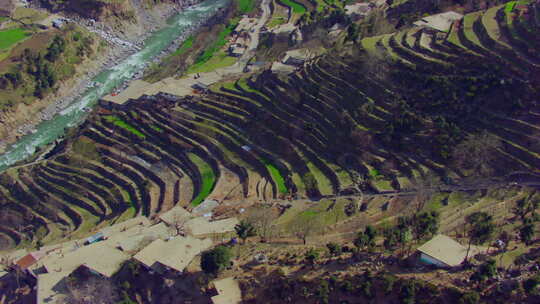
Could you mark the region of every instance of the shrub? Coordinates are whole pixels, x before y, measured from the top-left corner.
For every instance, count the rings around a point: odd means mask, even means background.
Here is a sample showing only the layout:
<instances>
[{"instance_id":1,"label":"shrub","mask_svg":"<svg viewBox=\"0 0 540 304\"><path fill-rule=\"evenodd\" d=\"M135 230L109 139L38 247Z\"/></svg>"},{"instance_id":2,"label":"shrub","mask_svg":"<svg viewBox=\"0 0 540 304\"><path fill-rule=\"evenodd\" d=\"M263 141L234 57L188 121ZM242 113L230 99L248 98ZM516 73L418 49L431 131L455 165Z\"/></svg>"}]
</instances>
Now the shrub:
<instances>
[{"instance_id":1,"label":"shrub","mask_svg":"<svg viewBox=\"0 0 540 304\"><path fill-rule=\"evenodd\" d=\"M471 280L476 281L485 281L485 280L495 276L497 273L496 265L494 260L488 260L479 267L475 273L471 276Z\"/></svg>"},{"instance_id":2,"label":"shrub","mask_svg":"<svg viewBox=\"0 0 540 304\"><path fill-rule=\"evenodd\" d=\"M321 303L325 303L325 304L329 302L329 296L330 290L328 282L325 280L324 280L320 282L320 283L316 293L317 297L321 300Z\"/></svg>"},{"instance_id":3,"label":"shrub","mask_svg":"<svg viewBox=\"0 0 540 304\"><path fill-rule=\"evenodd\" d=\"M395 283L397 279L396 277L390 274L384 274L383 277L382 282L383 290L387 295L391 293L393 289Z\"/></svg>"},{"instance_id":4,"label":"shrub","mask_svg":"<svg viewBox=\"0 0 540 304\"><path fill-rule=\"evenodd\" d=\"M317 260L319 257L319 252L316 250L312 248L305 254L305 257L306 261L310 263L310 264L314 264L315 260Z\"/></svg>"},{"instance_id":5,"label":"shrub","mask_svg":"<svg viewBox=\"0 0 540 304\"><path fill-rule=\"evenodd\" d=\"M461 296L459 300L459 303L462 304L474 304L479 303L480 297L478 293L474 291L470 291L463 294Z\"/></svg>"},{"instance_id":6,"label":"shrub","mask_svg":"<svg viewBox=\"0 0 540 304\"><path fill-rule=\"evenodd\" d=\"M332 256L336 256L341 254L342 253L342 249L340 245L336 243L330 242L332 243L329 243L325 246L328 248L329 252Z\"/></svg>"},{"instance_id":7,"label":"shrub","mask_svg":"<svg viewBox=\"0 0 540 304\"><path fill-rule=\"evenodd\" d=\"M538 274L524 281L523 282L523 287L526 293L530 295L531 294L536 295L537 293L537 288L540 283L540 275Z\"/></svg>"}]
</instances>

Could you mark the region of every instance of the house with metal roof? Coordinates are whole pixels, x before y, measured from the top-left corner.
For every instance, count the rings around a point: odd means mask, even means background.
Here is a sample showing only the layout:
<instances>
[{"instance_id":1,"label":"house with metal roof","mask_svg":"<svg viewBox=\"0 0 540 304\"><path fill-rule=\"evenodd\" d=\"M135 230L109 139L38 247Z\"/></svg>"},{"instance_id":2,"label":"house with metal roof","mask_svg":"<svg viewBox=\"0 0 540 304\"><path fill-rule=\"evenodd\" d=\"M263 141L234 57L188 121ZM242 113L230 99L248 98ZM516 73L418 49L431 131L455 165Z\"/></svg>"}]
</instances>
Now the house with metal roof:
<instances>
[{"instance_id":1,"label":"house with metal roof","mask_svg":"<svg viewBox=\"0 0 540 304\"><path fill-rule=\"evenodd\" d=\"M459 266L465 260L468 248L449 237L441 234L439 234L418 248L417 251L420 254L419 259L421 263L443 268L447 268ZM471 246L469 256L471 257L480 252L483 248L475 246Z\"/></svg>"}]
</instances>

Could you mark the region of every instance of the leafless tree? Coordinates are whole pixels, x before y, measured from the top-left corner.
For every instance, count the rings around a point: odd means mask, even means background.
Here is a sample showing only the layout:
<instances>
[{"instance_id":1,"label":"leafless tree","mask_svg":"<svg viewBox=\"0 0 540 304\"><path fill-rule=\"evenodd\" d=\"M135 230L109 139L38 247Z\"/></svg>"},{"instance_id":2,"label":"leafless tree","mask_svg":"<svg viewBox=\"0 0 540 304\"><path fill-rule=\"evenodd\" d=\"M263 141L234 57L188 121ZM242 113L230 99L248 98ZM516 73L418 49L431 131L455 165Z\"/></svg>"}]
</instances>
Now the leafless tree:
<instances>
[{"instance_id":1,"label":"leafless tree","mask_svg":"<svg viewBox=\"0 0 540 304\"><path fill-rule=\"evenodd\" d=\"M117 290L113 283L107 279L93 276L83 280L71 279L66 284L67 293L60 303L67 304L110 304L117 303L119 299L119 295Z\"/></svg>"},{"instance_id":2,"label":"leafless tree","mask_svg":"<svg viewBox=\"0 0 540 304\"><path fill-rule=\"evenodd\" d=\"M416 212L420 212L424 208L425 204L429 201L438 190L440 183L439 177L432 173L428 173L415 179L413 183L413 189L417 192L414 199L416 203Z\"/></svg>"},{"instance_id":3,"label":"leafless tree","mask_svg":"<svg viewBox=\"0 0 540 304\"><path fill-rule=\"evenodd\" d=\"M248 217L247 220L250 223L256 228L257 232L261 239L266 241L271 235L273 230L272 222L277 215L275 210L270 207L262 206L253 210Z\"/></svg>"},{"instance_id":4,"label":"leafless tree","mask_svg":"<svg viewBox=\"0 0 540 304\"><path fill-rule=\"evenodd\" d=\"M307 243L307 238L316 234L320 233L324 228L321 221L319 217L315 217L311 218L307 218L297 219L289 226L292 233L303 241L304 245Z\"/></svg>"},{"instance_id":5,"label":"leafless tree","mask_svg":"<svg viewBox=\"0 0 540 304\"><path fill-rule=\"evenodd\" d=\"M469 135L464 141L457 145L452 155L455 162L458 167L465 170L472 170L472 175L487 176L492 174L494 169L493 165L497 155L495 151L501 148L502 144L497 138L485 131L484 132Z\"/></svg>"},{"instance_id":6,"label":"leafless tree","mask_svg":"<svg viewBox=\"0 0 540 304\"><path fill-rule=\"evenodd\" d=\"M181 235L182 236L186 236L185 225L188 220L186 217L178 213L174 213L173 217L172 215L172 220L170 224L171 229L173 229L173 233L175 233L175 236Z\"/></svg>"}]
</instances>

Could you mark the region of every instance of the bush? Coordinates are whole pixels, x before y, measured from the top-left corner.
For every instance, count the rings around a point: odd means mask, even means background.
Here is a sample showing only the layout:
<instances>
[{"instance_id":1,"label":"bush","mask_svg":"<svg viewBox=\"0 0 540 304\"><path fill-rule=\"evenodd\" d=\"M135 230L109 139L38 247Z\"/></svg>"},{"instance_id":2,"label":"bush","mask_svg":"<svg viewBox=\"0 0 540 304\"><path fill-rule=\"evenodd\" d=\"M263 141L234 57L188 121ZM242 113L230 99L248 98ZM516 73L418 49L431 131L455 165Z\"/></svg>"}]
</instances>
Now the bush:
<instances>
[{"instance_id":1,"label":"bush","mask_svg":"<svg viewBox=\"0 0 540 304\"><path fill-rule=\"evenodd\" d=\"M340 245L336 243L330 242L332 243L329 243L325 246L328 248L329 252L332 256L336 256L341 254L342 253L342 249Z\"/></svg>"},{"instance_id":2,"label":"bush","mask_svg":"<svg viewBox=\"0 0 540 304\"><path fill-rule=\"evenodd\" d=\"M480 297L480 296L477 292L473 291L472 291L462 294L459 300L459 303L462 304L474 304L479 303Z\"/></svg>"},{"instance_id":3,"label":"bush","mask_svg":"<svg viewBox=\"0 0 540 304\"><path fill-rule=\"evenodd\" d=\"M524 281L523 282L523 287L526 293L530 295L532 294L535 295L537 294L537 288L540 283L540 275L536 275L536 276L530 278Z\"/></svg>"},{"instance_id":4,"label":"bush","mask_svg":"<svg viewBox=\"0 0 540 304\"><path fill-rule=\"evenodd\" d=\"M215 275L231 264L232 254L229 247L224 246L219 246L203 253L201 259L201 266L202 270L206 273Z\"/></svg>"},{"instance_id":5,"label":"bush","mask_svg":"<svg viewBox=\"0 0 540 304\"><path fill-rule=\"evenodd\" d=\"M317 297L321 300L321 303L325 303L325 304L329 302L329 296L330 290L328 282L325 280L324 280L320 282L320 283L316 293Z\"/></svg>"},{"instance_id":6,"label":"bush","mask_svg":"<svg viewBox=\"0 0 540 304\"><path fill-rule=\"evenodd\" d=\"M484 281L487 279L494 277L497 273L496 265L494 260L488 260L479 267L475 273L471 276L471 280L476 281Z\"/></svg>"},{"instance_id":7,"label":"bush","mask_svg":"<svg viewBox=\"0 0 540 304\"><path fill-rule=\"evenodd\" d=\"M394 276L390 274L385 274L384 276L383 274L382 284L384 292L388 295L389 294L392 292L394 285L397 280L398 279Z\"/></svg>"},{"instance_id":8,"label":"bush","mask_svg":"<svg viewBox=\"0 0 540 304\"><path fill-rule=\"evenodd\" d=\"M317 260L319 257L319 252L316 250L312 248L305 254L305 257L306 261L310 263L310 264L314 264L315 260Z\"/></svg>"}]
</instances>

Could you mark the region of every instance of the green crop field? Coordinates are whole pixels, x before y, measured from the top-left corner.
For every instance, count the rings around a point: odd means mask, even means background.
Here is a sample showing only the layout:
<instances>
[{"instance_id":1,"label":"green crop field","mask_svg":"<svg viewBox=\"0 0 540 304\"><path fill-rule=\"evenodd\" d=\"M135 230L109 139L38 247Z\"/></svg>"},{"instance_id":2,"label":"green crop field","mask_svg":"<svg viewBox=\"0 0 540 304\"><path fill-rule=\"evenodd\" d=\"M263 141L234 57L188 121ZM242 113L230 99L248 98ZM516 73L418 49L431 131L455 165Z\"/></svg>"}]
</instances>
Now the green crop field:
<instances>
[{"instance_id":1,"label":"green crop field","mask_svg":"<svg viewBox=\"0 0 540 304\"><path fill-rule=\"evenodd\" d=\"M272 177L272 178L276 184L280 193L287 193L287 187L286 187L284 179L281 173L277 167L273 164L267 160L263 160L263 162L270 173Z\"/></svg>"},{"instance_id":2,"label":"green crop field","mask_svg":"<svg viewBox=\"0 0 540 304\"><path fill-rule=\"evenodd\" d=\"M193 200L191 204L194 206L198 205L206 199L206 198L212 191L216 181L216 177L214 172L209 164L203 160L198 156L192 153L189 153L188 156L191 161L197 166L201 175L202 183L200 190L197 196Z\"/></svg>"},{"instance_id":3,"label":"green crop field","mask_svg":"<svg viewBox=\"0 0 540 304\"><path fill-rule=\"evenodd\" d=\"M302 5L299 3L295 2L291 0L281 0L280 2L284 4L284 5L292 8L292 12L295 14L303 14L306 12L306 8Z\"/></svg>"},{"instance_id":4,"label":"green crop field","mask_svg":"<svg viewBox=\"0 0 540 304\"><path fill-rule=\"evenodd\" d=\"M11 29L0 31L0 50L7 49L11 47L28 36L30 35L23 29L21 28L13 28L15 29Z\"/></svg>"},{"instance_id":5,"label":"green crop field","mask_svg":"<svg viewBox=\"0 0 540 304\"><path fill-rule=\"evenodd\" d=\"M129 124L121 119L115 116L105 116L105 120L111 123L132 133L138 137L144 139L145 135L133 126Z\"/></svg>"}]
</instances>

